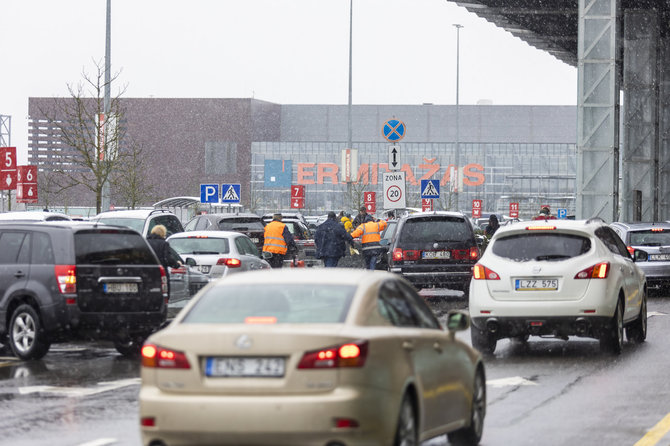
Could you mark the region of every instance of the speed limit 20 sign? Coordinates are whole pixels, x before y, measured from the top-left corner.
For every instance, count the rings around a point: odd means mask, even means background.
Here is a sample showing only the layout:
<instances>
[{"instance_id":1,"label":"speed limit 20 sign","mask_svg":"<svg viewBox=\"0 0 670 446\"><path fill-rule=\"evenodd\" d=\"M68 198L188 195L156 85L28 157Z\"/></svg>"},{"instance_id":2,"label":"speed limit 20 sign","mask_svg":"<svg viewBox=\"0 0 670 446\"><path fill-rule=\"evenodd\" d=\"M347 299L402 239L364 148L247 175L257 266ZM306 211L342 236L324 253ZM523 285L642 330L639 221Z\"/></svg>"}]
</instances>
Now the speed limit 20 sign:
<instances>
[{"instance_id":1,"label":"speed limit 20 sign","mask_svg":"<svg viewBox=\"0 0 670 446\"><path fill-rule=\"evenodd\" d=\"M406 207L405 180L405 174L404 170L399 172L387 172L383 173L384 206L384 209L397 209Z\"/></svg>"}]
</instances>

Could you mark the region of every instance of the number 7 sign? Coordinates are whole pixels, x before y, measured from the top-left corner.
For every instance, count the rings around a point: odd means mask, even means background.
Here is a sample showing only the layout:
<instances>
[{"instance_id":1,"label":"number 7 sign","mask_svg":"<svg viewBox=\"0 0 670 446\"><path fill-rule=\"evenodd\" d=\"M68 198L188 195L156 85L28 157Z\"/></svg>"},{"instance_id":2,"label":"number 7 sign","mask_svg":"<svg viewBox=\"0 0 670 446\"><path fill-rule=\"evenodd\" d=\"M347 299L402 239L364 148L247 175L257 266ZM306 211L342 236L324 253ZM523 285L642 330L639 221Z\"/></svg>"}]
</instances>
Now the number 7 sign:
<instances>
[{"instance_id":1,"label":"number 7 sign","mask_svg":"<svg viewBox=\"0 0 670 446\"><path fill-rule=\"evenodd\" d=\"M300 198L304 198L305 196L305 192L304 185L292 185L291 188L291 199Z\"/></svg>"},{"instance_id":2,"label":"number 7 sign","mask_svg":"<svg viewBox=\"0 0 670 446\"><path fill-rule=\"evenodd\" d=\"M16 178L17 174L16 155L16 147L2 147L0 150L0 190L13 190L17 188L17 182Z\"/></svg>"}]
</instances>

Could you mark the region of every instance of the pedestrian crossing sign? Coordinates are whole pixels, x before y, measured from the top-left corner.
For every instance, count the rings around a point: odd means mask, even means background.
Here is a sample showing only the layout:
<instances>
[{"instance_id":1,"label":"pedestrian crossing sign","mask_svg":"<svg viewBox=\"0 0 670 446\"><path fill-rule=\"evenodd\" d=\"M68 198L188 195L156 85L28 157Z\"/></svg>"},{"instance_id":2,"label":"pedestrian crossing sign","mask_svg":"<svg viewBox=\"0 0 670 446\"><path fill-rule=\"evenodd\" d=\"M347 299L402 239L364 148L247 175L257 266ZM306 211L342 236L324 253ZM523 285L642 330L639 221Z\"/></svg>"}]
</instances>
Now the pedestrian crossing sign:
<instances>
[{"instance_id":1,"label":"pedestrian crossing sign","mask_svg":"<svg viewBox=\"0 0 670 446\"><path fill-rule=\"evenodd\" d=\"M241 195L241 184L222 184L221 186L222 196L221 203L239 203Z\"/></svg>"},{"instance_id":2,"label":"pedestrian crossing sign","mask_svg":"<svg viewBox=\"0 0 670 446\"><path fill-rule=\"evenodd\" d=\"M421 180L421 199L440 198L439 189L439 180L435 179L431 179L429 180Z\"/></svg>"}]
</instances>

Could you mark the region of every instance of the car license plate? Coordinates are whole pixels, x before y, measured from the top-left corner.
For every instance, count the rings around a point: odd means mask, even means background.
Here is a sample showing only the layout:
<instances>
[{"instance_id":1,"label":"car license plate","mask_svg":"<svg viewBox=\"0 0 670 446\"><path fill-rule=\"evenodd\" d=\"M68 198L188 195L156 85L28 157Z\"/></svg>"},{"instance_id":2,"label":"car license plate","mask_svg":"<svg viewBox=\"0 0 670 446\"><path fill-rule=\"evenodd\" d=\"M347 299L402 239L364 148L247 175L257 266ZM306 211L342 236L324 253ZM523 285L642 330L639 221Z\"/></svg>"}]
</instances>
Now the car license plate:
<instances>
[{"instance_id":1,"label":"car license plate","mask_svg":"<svg viewBox=\"0 0 670 446\"><path fill-rule=\"evenodd\" d=\"M452 256L450 251L442 250L444 251L423 251L422 254L422 259L448 259Z\"/></svg>"},{"instance_id":2,"label":"car license plate","mask_svg":"<svg viewBox=\"0 0 670 446\"><path fill-rule=\"evenodd\" d=\"M652 261L666 261L670 260L670 254L650 254L649 256L649 260Z\"/></svg>"},{"instance_id":3,"label":"car license plate","mask_svg":"<svg viewBox=\"0 0 670 446\"><path fill-rule=\"evenodd\" d=\"M208 274L210 270L210 265L199 265L198 268L199 271L204 274Z\"/></svg>"},{"instance_id":4,"label":"car license plate","mask_svg":"<svg viewBox=\"0 0 670 446\"><path fill-rule=\"evenodd\" d=\"M558 279L515 279L515 289L518 291L537 291L558 290Z\"/></svg>"},{"instance_id":5,"label":"car license plate","mask_svg":"<svg viewBox=\"0 0 670 446\"><path fill-rule=\"evenodd\" d=\"M103 293L138 293L138 283L103 283Z\"/></svg>"},{"instance_id":6,"label":"car license plate","mask_svg":"<svg viewBox=\"0 0 670 446\"><path fill-rule=\"evenodd\" d=\"M282 357L208 357L206 363L206 376L211 377L280 377L284 376L285 370L285 359Z\"/></svg>"}]
</instances>

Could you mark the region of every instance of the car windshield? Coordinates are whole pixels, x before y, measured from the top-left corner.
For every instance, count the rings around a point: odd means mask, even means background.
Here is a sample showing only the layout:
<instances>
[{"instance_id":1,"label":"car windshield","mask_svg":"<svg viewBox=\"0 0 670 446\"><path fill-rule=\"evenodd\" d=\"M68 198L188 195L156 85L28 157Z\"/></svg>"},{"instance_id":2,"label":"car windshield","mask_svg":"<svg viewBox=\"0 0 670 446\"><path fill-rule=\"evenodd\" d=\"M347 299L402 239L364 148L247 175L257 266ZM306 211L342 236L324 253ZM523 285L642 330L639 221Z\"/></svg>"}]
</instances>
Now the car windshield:
<instances>
[{"instance_id":1,"label":"car windshield","mask_svg":"<svg viewBox=\"0 0 670 446\"><path fill-rule=\"evenodd\" d=\"M229 242L228 239L222 238L198 237L181 237L179 238L172 238L168 241L170 245L175 251L181 255L188 254L225 254L230 252Z\"/></svg>"},{"instance_id":2,"label":"car windshield","mask_svg":"<svg viewBox=\"0 0 670 446\"><path fill-rule=\"evenodd\" d=\"M210 288L197 302L184 318L182 323L219 323L226 324L251 323L263 321L267 323L342 323L346 318L356 287L352 285L294 284L253 284L222 285Z\"/></svg>"},{"instance_id":3,"label":"car windshield","mask_svg":"<svg viewBox=\"0 0 670 446\"><path fill-rule=\"evenodd\" d=\"M630 239L629 244L633 246L670 246L670 230L666 229L660 229L656 230L650 229L646 230L630 232L629 239Z\"/></svg>"},{"instance_id":4,"label":"car windshield","mask_svg":"<svg viewBox=\"0 0 670 446\"><path fill-rule=\"evenodd\" d=\"M528 234L521 234L498 238L493 244L491 249L495 255L516 261L524 261L539 260L556 261L575 257L587 253L591 247L591 242L589 238L582 236L569 234L551 233L532 233Z\"/></svg>"},{"instance_id":5,"label":"car windshield","mask_svg":"<svg viewBox=\"0 0 670 446\"><path fill-rule=\"evenodd\" d=\"M134 218L107 217L106 217L103 217L96 220L97 221L109 225L113 225L127 227L132 229L140 233L142 233L145 221L144 219Z\"/></svg>"},{"instance_id":6,"label":"car windshield","mask_svg":"<svg viewBox=\"0 0 670 446\"><path fill-rule=\"evenodd\" d=\"M428 217L430 218L408 219L405 223L399 236L399 243L422 243L443 242L467 240L473 236L464 219L456 217Z\"/></svg>"},{"instance_id":7,"label":"car windshield","mask_svg":"<svg viewBox=\"0 0 670 446\"><path fill-rule=\"evenodd\" d=\"M237 231L263 231L264 227L260 218L241 218L234 218L226 219L219 221L218 226L220 230Z\"/></svg>"},{"instance_id":8,"label":"car windshield","mask_svg":"<svg viewBox=\"0 0 670 446\"><path fill-rule=\"evenodd\" d=\"M157 260L146 242L138 233L110 231L85 231L77 232L74 237L76 264L157 264Z\"/></svg>"}]
</instances>

